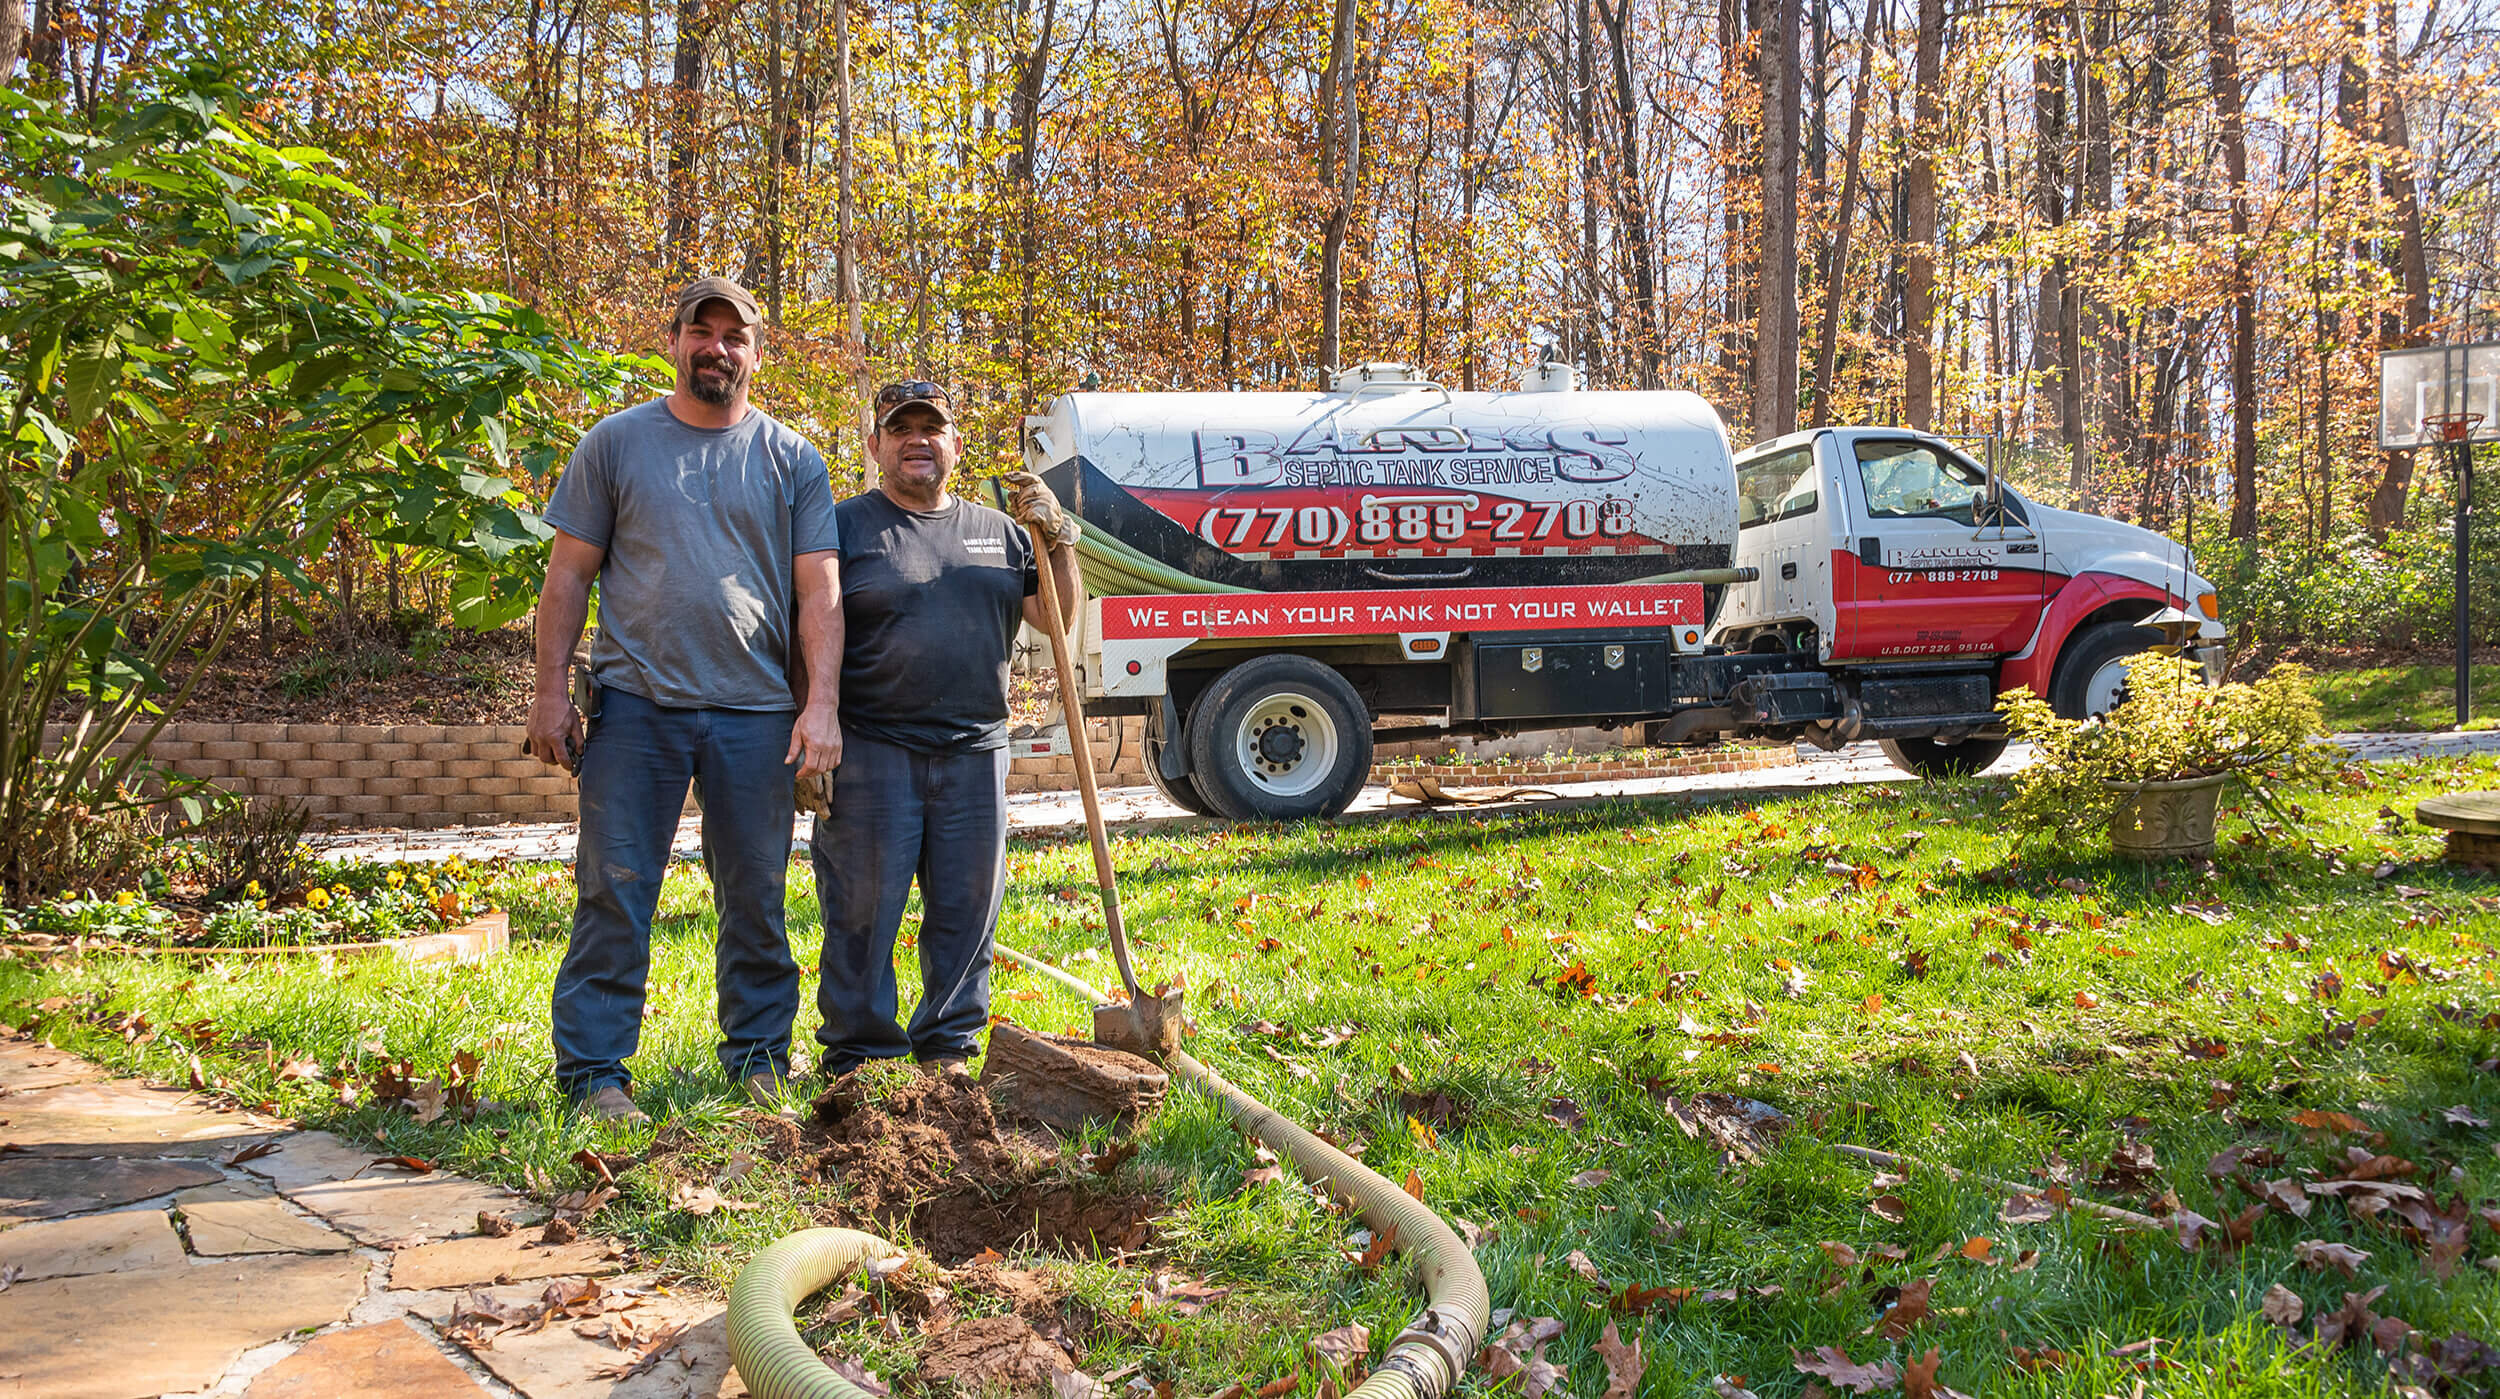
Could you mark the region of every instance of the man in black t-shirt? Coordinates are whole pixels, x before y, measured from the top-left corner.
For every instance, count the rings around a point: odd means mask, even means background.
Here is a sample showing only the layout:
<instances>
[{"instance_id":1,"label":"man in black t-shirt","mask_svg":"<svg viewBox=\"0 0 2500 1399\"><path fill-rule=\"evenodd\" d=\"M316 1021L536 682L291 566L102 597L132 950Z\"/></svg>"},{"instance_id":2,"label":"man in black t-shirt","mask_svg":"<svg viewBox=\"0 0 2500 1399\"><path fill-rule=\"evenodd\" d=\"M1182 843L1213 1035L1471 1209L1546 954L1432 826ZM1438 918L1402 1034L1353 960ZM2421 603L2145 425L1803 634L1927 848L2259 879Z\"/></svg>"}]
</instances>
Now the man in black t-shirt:
<instances>
[{"instance_id":1,"label":"man in black t-shirt","mask_svg":"<svg viewBox=\"0 0 2500 1399\"><path fill-rule=\"evenodd\" d=\"M833 778L830 815L816 822L810 848L825 932L818 988L824 1073L840 1074L869 1059L905 1056L953 1067L973 1053L989 1013L989 966L1004 882L1007 685L1012 645L1020 620L1043 626L1037 563L1019 519L1044 534L1062 606L1073 611L1082 595L1074 552L1075 527L1040 480L1014 473L1014 517L947 492L962 445L946 391L926 381L905 381L880 390L869 448L880 468L880 486L837 505L844 644L838 703L845 748ZM893 946L915 876L924 902L918 945L923 993L907 1029L898 1026Z\"/></svg>"}]
</instances>

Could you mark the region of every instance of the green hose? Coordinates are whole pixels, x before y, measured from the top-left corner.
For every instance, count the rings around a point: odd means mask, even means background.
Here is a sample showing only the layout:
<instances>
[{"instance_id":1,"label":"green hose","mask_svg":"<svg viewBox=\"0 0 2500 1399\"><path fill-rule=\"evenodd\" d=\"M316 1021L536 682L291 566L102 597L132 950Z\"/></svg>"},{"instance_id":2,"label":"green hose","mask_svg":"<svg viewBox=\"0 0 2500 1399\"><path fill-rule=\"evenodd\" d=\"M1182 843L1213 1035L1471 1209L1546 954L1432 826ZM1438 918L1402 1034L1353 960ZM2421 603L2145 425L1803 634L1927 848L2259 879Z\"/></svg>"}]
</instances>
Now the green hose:
<instances>
[{"instance_id":1,"label":"green hose","mask_svg":"<svg viewBox=\"0 0 2500 1399\"><path fill-rule=\"evenodd\" d=\"M792 1316L803 1298L843 1277L871 1259L892 1256L901 1251L878 1236L845 1229L817 1228L791 1233L765 1248L739 1272L731 1287L725 1316L732 1363L749 1391L760 1399L875 1399L869 1393L835 1375L799 1335Z\"/></svg>"}]
</instances>

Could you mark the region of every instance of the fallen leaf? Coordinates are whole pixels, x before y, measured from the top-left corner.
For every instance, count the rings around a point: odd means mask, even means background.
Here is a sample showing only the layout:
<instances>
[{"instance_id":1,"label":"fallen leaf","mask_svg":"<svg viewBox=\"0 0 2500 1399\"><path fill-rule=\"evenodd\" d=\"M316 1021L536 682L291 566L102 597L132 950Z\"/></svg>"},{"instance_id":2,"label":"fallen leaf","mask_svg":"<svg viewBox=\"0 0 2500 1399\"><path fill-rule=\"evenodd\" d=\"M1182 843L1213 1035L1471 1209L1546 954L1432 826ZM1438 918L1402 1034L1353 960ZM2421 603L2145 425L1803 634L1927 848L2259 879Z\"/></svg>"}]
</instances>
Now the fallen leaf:
<instances>
[{"instance_id":1,"label":"fallen leaf","mask_svg":"<svg viewBox=\"0 0 2500 1399\"><path fill-rule=\"evenodd\" d=\"M236 1165L272 1154L279 1149L279 1140L273 1137L260 1139L239 1145L220 1154L218 1158L222 1165Z\"/></svg>"},{"instance_id":2,"label":"fallen leaf","mask_svg":"<svg viewBox=\"0 0 2500 1399\"><path fill-rule=\"evenodd\" d=\"M671 1193L670 1202L673 1208L700 1217L706 1217L723 1209L738 1212L762 1208L758 1203L729 1199L707 1185L687 1181L679 1183Z\"/></svg>"},{"instance_id":3,"label":"fallen leaf","mask_svg":"<svg viewBox=\"0 0 2500 1399\"><path fill-rule=\"evenodd\" d=\"M1053 1399L1097 1399L1105 1393L1100 1381L1082 1371L1073 1371L1068 1373L1052 1375Z\"/></svg>"},{"instance_id":4,"label":"fallen leaf","mask_svg":"<svg viewBox=\"0 0 2500 1399\"><path fill-rule=\"evenodd\" d=\"M1932 1347L1923 1356L1907 1358L1901 1379L1904 1399L1969 1399L1958 1392L1937 1382L1935 1376L1941 1362L1941 1351Z\"/></svg>"},{"instance_id":5,"label":"fallen leaf","mask_svg":"<svg viewBox=\"0 0 2500 1399\"><path fill-rule=\"evenodd\" d=\"M1810 1353L1792 1350L1792 1363L1797 1372L1825 1379L1853 1392L1864 1393L1893 1387L1899 1380L1899 1369L1889 1361L1863 1364L1852 1361L1841 1347L1823 1345Z\"/></svg>"},{"instance_id":6,"label":"fallen leaf","mask_svg":"<svg viewBox=\"0 0 2500 1399\"><path fill-rule=\"evenodd\" d=\"M1863 1334L1880 1334L1883 1339L1894 1341L1902 1339L1921 1322L1931 1318L1930 1298L1935 1281L1934 1277L1922 1277L1903 1285L1893 1306Z\"/></svg>"},{"instance_id":7,"label":"fallen leaf","mask_svg":"<svg viewBox=\"0 0 2500 1399\"><path fill-rule=\"evenodd\" d=\"M1567 1255L1566 1262L1571 1271L1583 1279L1611 1292L1611 1284L1584 1251L1575 1249Z\"/></svg>"},{"instance_id":8,"label":"fallen leaf","mask_svg":"<svg viewBox=\"0 0 2500 1399\"><path fill-rule=\"evenodd\" d=\"M1993 1255L1993 1239L1987 1236L1975 1236L1963 1242L1958 1251L1964 1259L1994 1267L2002 1261Z\"/></svg>"},{"instance_id":9,"label":"fallen leaf","mask_svg":"<svg viewBox=\"0 0 2500 1399\"><path fill-rule=\"evenodd\" d=\"M1843 1269L1853 1269L1860 1265L1860 1255L1852 1246L1841 1242L1826 1241L1818 1244L1833 1264Z\"/></svg>"},{"instance_id":10,"label":"fallen leaf","mask_svg":"<svg viewBox=\"0 0 2500 1399\"><path fill-rule=\"evenodd\" d=\"M1725 1375L1714 1375L1711 1382L1711 1389L1717 1399L1759 1399L1758 1394L1746 1388L1737 1380Z\"/></svg>"},{"instance_id":11,"label":"fallen leaf","mask_svg":"<svg viewBox=\"0 0 2500 1399\"><path fill-rule=\"evenodd\" d=\"M2324 1110L2305 1110L2291 1115L2289 1121L2295 1125L2315 1131L2349 1133L2361 1133L2368 1130L2364 1123L2349 1114Z\"/></svg>"},{"instance_id":12,"label":"fallen leaf","mask_svg":"<svg viewBox=\"0 0 2500 1399\"><path fill-rule=\"evenodd\" d=\"M1906 1204L1899 1196L1885 1194L1873 1198L1868 1205L1870 1212L1889 1223L1900 1224L1906 1220Z\"/></svg>"},{"instance_id":13,"label":"fallen leaf","mask_svg":"<svg viewBox=\"0 0 2500 1399\"><path fill-rule=\"evenodd\" d=\"M1256 1391L1257 1399L1281 1399L1296 1392L1301 1386L1302 1375L1297 1371L1288 1376L1268 1383Z\"/></svg>"},{"instance_id":14,"label":"fallen leaf","mask_svg":"<svg viewBox=\"0 0 2500 1399\"><path fill-rule=\"evenodd\" d=\"M1418 1171L1410 1168L1403 1182L1403 1191L1420 1202L1425 1199L1425 1189L1423 1180Z\"/></svg>"},{"instance_id":15,"label":"fallen leaf","mask_svg":"<svg viewBox=\"0 0 2500 1399\"><path fill-rule=\"evenodd\" d=\"M1612 1178L1614 1173L1607 1169L1591 1169L1577 1174L1570 1178L1570 1185L1582 1188L1593 1188Z\"/></svg>"},{"instance_id":16,"label":"fallen leaf","mask_svg":"<svg viewBox=\"0 0 2500 1399\"><path fill-rule=\"evenodd\" d=\"M2261 1301L2261 1312L2268 1321L2288 1330L2301 1320L2305 1310L2305 1303L2298 1294L2278 1283L2270 1286Z\"/></svg>"},{"instance_id":17,"label":"fallen leaf","mask_svg":"<svg viewBox=\"0 0 2500 1399\"><path fill-rule=\"evenodd\" d=\"M892 1392L874 1373L866 1369L862 1362L854 1358L827 1357L825 1362L833 1374L873 1396L887 1396Z\"/></svg>"},{"instance_id":18,"label":"fallen leaf","mask_svg":"<svg viewBox=\"0 0 2500 1399\"><path fill-rule=\"evenodd\" d=\"M2029 1224L2046 1222L2055 1216L2055 1206L2044 1196L2018 1192L2008 1198L1999 1211L2000 1221L2010 1224Z\"/></svg>"},{"instance_id":19,"label":"fallen leaf","mask_svg":"<svg viewBox=\"0 0 2500 1399\"><path fill-rule=\"evenodd\" d=\"M1357 1323L1350 1324L1314 1337L1310 1343L1312 1350L1325 1362L1342 1371L1351 1364L1358 1364L1368 1358L1370 1342L1368 1329Z\"/></svg>"},{"instance_id":20,"label":"fallen leaf","mask_svg":"<svg viewBox=\"0 0 2500 1399\"><path fill-rule=\"evenodd\" d=\"M1242 1175L1242 1187L1246 1190L1261 1185L1282 1181L1283 1173L1281 1167L1276 1165L1268 1165L1245 1169Z\"/></svg>"},{"instance_id":21,"label":"fallen leaf","mask_svg":"<svg viewBox=\"0 0 2500 1399\"><path fill-rule=\"evenodd\" d=\"M1608 1383L1601 1399L1634 1399L1647 1373L1647 1367L1638 1337L1627 1343L1621 1339L1615 1322L1609 1319L1595 1349L1607 1368Z\"/></svg>"},{"instance_id":22,"label":"fallen leaf","mask_svg":"<svg viewBox=\"0 0 2500 1399\"><path fill-rule=\"evenodd\" d=\"M2357 1277L2357 1268L2371 1257L2370 1253L2339 1242L2305 1240L2294 1244L2293 1258L2297 1265L2313 1270L2335 1269L2348 1278Z\"/></svg>"}]
</instances>

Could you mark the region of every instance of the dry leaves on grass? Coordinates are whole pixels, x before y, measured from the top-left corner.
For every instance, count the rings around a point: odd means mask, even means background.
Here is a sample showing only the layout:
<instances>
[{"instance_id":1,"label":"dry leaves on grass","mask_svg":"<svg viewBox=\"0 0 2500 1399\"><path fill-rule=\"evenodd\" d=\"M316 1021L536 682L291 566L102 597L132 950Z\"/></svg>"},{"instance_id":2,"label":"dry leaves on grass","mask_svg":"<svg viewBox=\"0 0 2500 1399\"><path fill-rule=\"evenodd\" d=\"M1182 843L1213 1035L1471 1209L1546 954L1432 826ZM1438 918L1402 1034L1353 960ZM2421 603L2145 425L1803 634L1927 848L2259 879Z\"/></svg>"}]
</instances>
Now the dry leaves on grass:
<instances>
[{"instance_id":1,"label":"dry leaves on grass","mask_svg":"<svg viewBox=\"0 0 2500 1399\"><path fill-rule=\"evenodd\" d=\"M1367 1328L1358 1323L1349 1324L1312 1338L1310 1348L1320 1361L1334 1370L1337 1374L1350 1376L1366 1363L1369 1354L1370 1338Z\"/></svg>"},{"instance_id":2,"label":"dry leaves on grass","mask_svg":"<svg viewBox=\"0 0 2500 1399\"><path fill-rule=\"evenodd\" d=\"M1861 1364L1852 1360L1841 1347L1824 1345L1811 1352L1792 1350L1792 1364L1798 1372L1830 1381L1844 1389L1861 1394L1892 1388L1901 1380L1898 1367L1889 1361Z\"/></svg>"},{"instance_id":3,"label":"dry leaves on grass","mask_svg":"<svg viewBox=\"0 0 2500 1399\"><path fill-rule=\"evenodd\" d=\"M1585 1251L1574 1249L1567 1255L1566 1262L1571 1271L1580 1278L1610 1292L1613 1287Z\"/></svg>"},{"instance_id":4,"label":"dry leaves on grass","mask_svg":"<svg viewBox=\"0 0 2500 1399\"><path fill-rule=\"evenodd\" d=\"M1933 1316L1929 1301L1935 1281L1934 1277L1922 1277L1903 1285L1894 1304L1878 1321L1860 1334L1880 1334L1884 1339L1895 1341L1905 1338L1911 1329Z\"/></svg>"},{"instance_id":5,"label":"dry leaves on grass","mask_svg":"<svg viewBox=\"0 0 2500 1399\"><path fill-rule=\"evenodd\" d=\"M2278 1283L2270 1286L2261 1301L2261 1312L2269 1322L2288 1330L2298 1324L2305 1312L2305 1303L2298 1294Z\"/></svg>"},{"instance_id":6,"label":"dry leaves on grass","mask_svg":"<svg viewBox=\"0 0 2500 1399\"><path fill-rule=\"evenodd\" d=\"M1999 1215L2001 1222L2017 1225L2043 1223L2055 1218L2056 1206L2047 1196L2020 1192L2010 1196L2000 1208Z\"/></svg>"},{"instance_id":7,"label":"dry leaves on grass","mask_svg":"<svg viewBox=\"0 0 2500 1399\"><path fill-rule=\"evenodd\" d=\"M1566 1381L1566 1372L1545 1357L1545 1347L1563 1332L1564 1325L1557 1317L1515 1318L1497 1338L1479 1350L1477 1364L1491 1380L1517 1378L1519 1399L1541 1399Z\"/></svg>"},{"instance_id":8,"label":"dry leaves on grass","mask_svg":"<svg viewBox=\"0 0 2500 1399\"><path fill-rule=\"evenodd\" d=\"M762 1208L758 1203L728 1199L711 1187L690 1181L678 1182L671 1193L670 1199L673 1209L704 1218L723 1209L738 1212Z\"/></svg>"},{"instance_id":9,"label":"dry leaves on grass","mask_svg":"<svg viewBox=\"0 0 2500 1399\"><path fill-rule=\"evenodd\" d=\"M854 1357L825 1357L825 1363L833 1374L872 1396L888 1396L892 1391L874 1372L867 1369L863 1362Z\"/></svg>"},{"instance_id":10,"label":"dry leaves on grass","mask_svg":"<svg viewBox=\"0 0 2500 1399\"><path fill-rule=\"evenodd\" d=\"M1638 1336L1627 1343L1622 1339L1614 1322L1609 1319L1595 1350L1606 1366L1608 1383L1601 1399L1634 1399L1648 1370Z\"/></svg>"},{"instance_id":11,"label":"dry leaves on grass","mask_svg":"<svg viewBox=\"0 0 2500 1399\"><path fill-rule=\"evenodd\" d=\"M2294 1245L2294 1262L2300 1266L2315 1271L2333 1268L2347 1278L2355 1278L2360 1265L2367 1262L2372 1255L2347 1244L2317 1240L2303 1240Z\"/></svg>"},{"instance_id":12,"label":"dry leaves on grass","mask_svg":"<svg viewBox=\"0 0 2500 1399\"><path fill-rule=\"evenodd\" d=\"M1902 1376L1904 1399L1969 1399L1969 1397L1938 1382L1935 1375L1941 1364L1941 1351L1931 1347L1924 1355L1908 1358Z\"/></svg>"}]
</instances>

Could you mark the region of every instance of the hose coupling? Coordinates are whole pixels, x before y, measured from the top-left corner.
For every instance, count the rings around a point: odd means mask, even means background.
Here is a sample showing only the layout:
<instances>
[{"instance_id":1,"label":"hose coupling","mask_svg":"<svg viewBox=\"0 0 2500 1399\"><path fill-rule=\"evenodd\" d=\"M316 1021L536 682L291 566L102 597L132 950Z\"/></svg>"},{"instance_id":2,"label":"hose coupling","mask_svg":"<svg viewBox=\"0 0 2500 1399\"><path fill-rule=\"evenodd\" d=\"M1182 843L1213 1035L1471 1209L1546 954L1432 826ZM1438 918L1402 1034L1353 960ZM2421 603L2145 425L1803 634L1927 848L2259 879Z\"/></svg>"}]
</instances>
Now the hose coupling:
<instances>
[{"instance_id":1,"label":"hose coupling","mask_svg":"<svg viewBox=\"0 0 2500 1399\"><path fill-rule=\"evenodd\" d=\"M1471 1362L1479 1340L1465 1315L1454 1307L1435 1305L1418 1314L1414 1321L1391 1342L1390 1352L1411 1342L1426 1348L1448 1367L1448 1380L1440 1387L1443 1392L1454 1387Z\"/></svg>"}]
</instances>

